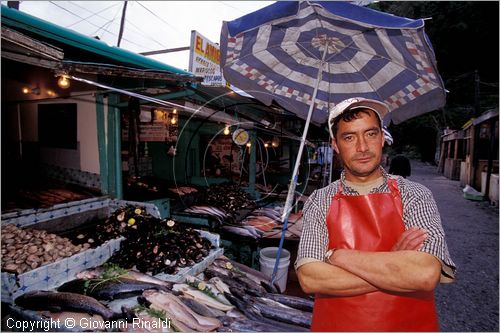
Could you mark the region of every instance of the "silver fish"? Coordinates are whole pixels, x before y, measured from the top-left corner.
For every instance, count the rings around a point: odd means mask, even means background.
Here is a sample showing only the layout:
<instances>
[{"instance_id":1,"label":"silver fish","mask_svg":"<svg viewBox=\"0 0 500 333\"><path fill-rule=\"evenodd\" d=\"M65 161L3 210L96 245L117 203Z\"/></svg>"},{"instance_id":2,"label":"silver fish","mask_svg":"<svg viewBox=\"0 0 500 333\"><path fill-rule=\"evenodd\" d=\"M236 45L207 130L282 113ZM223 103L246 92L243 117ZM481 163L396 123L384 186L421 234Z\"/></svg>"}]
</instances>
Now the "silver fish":
<instances>
[{"instance_id":1,"label":"silver fish","mask_svg":"<svg viewBox=\"0 0 500 333\"><path fill-rule=\"evenodd\" d=\"M171 317L170 319L175 321L177 323L181 323L193 330L202 331L211 331L221 326L221 322L215 318L211 318L199 315L193 311L179 300L177 297L169 293L150 290L146 290L143 294L147 301L151 303L151 306L161 310L165 310Z\"/></svg>"},{"instance_id":2,"label":"silver fish","mask_svg":"<svg viewBox=\"0 0 500 333\"><path fill-rule=\"evenodd\" d=\"M171 289L173 283L166 281L162 280L154 277L148 274L146 274L133 270L128 270L127 273L120 277L126 278L139 281L156 284L166 287L167 289ZM102 266L97 267L93 268L77 273L76 278L81 279L92 279L101 278L103 273L107 270Z\"/></svg>"},{"instance_id":3,"label":"silver fish","mask_svg":"<svg viewBox=\"0 0 500 333\"><path fill-rule=\"evenodd\" d=\"M104 319L108 320L117 315L108 308L94 298L80 294L67 292L43 291L38 290L29 292L20 296L15 299L15 304L24 308L34 310L64 311L66 310L80 312L85 312L92 315L95 314L102 316Z\"/></svg>"}]
</instances>

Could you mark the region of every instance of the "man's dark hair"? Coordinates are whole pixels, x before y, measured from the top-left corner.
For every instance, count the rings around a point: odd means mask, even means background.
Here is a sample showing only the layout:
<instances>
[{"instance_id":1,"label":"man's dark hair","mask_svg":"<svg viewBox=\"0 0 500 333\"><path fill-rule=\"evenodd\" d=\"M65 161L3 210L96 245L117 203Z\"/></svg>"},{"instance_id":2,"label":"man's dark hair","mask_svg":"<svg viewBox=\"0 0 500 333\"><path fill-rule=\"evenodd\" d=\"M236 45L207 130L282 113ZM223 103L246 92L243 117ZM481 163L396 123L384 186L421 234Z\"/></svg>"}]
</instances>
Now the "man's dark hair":
<instances>
[{"instance_id":1,"label":"man's dark hair","mask_svg":"<svg viewBox=\"0 0 500 333\"><path fill-rule=\"evenodd\" d=\"M381 129L382 128L382 124L380 118L376 113L376 112L370 109L366 108L353 108L355 109L350 109L345 111L341 114L335 118L333 119L333 123L330 124L332 131L333 136L335 139L338 128L338 124L340 120L342 120L346 122L349 122L360 117L359 114L361 113L370 114L370 111L375 114L375 116L378 120L379 128Z\"/></svg>"}]
</instances>

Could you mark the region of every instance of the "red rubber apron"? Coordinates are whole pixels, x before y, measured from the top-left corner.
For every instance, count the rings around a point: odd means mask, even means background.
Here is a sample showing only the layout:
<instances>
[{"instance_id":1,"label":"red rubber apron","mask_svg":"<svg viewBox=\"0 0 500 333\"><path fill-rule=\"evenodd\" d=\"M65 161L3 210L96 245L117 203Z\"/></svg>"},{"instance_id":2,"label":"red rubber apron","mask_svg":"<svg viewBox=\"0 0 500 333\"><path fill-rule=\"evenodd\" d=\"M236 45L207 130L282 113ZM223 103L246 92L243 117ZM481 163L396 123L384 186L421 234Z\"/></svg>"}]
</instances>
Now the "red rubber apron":
<instances>
[{"instance_id":1,"label":"red rubber apron","mask_svg":"<svg viewBox=\"0 0 500 333\"><path fill-rule=\"evenodd\" d=\"M438 323L433 292L393 293L377 291L362 295L347 297L340 297L316 294L311 329L313 331L439 331ZM354 249L365 251L390 251L392 247L405 229L402 217L402 201L395 179L388 179L390 193L379 193L357 196L347 196L342 193L342 187L334 197L330 206L327 217L327 226L329 234L329 249L333 248Z\"/></svg>"}]
</instances>

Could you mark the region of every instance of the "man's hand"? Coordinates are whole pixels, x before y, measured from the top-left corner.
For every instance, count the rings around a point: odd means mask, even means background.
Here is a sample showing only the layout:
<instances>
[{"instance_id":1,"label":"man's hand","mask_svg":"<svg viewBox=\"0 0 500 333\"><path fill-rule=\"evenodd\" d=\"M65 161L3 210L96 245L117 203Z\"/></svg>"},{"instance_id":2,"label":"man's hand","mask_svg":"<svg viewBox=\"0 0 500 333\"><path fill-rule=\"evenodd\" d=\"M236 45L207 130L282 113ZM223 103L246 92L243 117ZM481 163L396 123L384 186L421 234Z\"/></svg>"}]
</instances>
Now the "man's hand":
<instances>
[{"instance_id":1,"label":"man's hand","mask_svg":"<svg viewBox=\"0 0 500 333\"><path fill-rule=\"evenodd\" d=\"M423 229L416 227L412 227L411 229L405 230L398 240L394 245L391 250L392 251L412 250L417 251L422 247L424 242L427 238L427 232Z\"/></svg>"}]
</instances>

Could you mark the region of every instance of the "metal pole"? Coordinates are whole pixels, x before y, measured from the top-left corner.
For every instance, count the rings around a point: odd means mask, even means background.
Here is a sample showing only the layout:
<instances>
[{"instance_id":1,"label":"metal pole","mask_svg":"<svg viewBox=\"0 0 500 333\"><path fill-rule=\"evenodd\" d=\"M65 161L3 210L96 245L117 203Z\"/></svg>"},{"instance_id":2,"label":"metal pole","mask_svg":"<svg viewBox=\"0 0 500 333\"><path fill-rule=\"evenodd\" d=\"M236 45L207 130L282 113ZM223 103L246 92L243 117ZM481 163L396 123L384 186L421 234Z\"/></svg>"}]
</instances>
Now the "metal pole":
<instances>
[{"instance_id":1,"label":"metal pole","mask_svg":"<svg viewBox=\"0 0 500 333\"><path fill-rule=\"evenodd\" d=\"M121 20L120 25L119 35L118 36L117 47L120 47L121 40L123 35L125 20L126 9L127 7L128 1L124 1L124 5L123 7Z\"/></svg>"},{"instance_id":2,"label":"metal pole","mask_svg":"<svg viewBox=\"0 0 500 333\"><path fill-rule=\"evenodd\" d=\"M276 260L271 279L271 284L274 284L279 264L281 253L288 222L288 217L291 211L297 182L299 166L305 143L313 111L317 93L322 78L322 74L326 56L328 49L328 45L325 43L325 49L319 66L318 67L318 73L316 82L304 129L292 176L283 212L282 218L283 226Z\"/></svg>"}]
</instances>

